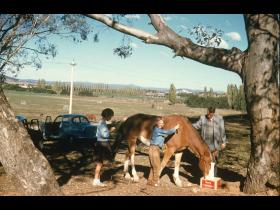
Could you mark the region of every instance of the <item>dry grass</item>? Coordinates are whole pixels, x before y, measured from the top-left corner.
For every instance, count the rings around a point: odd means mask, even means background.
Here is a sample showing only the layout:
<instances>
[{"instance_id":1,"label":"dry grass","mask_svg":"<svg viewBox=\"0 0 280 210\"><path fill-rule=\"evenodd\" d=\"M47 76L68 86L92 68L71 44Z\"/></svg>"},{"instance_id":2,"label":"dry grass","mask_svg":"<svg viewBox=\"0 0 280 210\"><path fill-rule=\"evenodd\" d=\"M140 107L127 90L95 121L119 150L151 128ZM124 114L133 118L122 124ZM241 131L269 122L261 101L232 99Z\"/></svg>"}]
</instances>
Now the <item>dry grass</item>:
<instances>
[{"instance_id":1,"label":"dry grass","mask_svg":"<svg viewBox=\"0 0 280 210\"><path fill-rule=\"evenodd\" d=\"M75 96L73 99L73 113L85 114L90 113L94 114L98 116L104 108L109 107L115 111L115 120L120 120L128 116L138 113L143 113L159 115L179 114L184 115L189 117L201 115L205 113L205 108L193 108L187 107L183 104L169 105L167 100L158 104L152 99L115 98L101 97L87 97ZM12 107L16 114L24 114L28 119L35 118L39 118L41 113L54 117L60 114L68 113L67 105L69 104L69 98L65 96L47 95L22 92L6 91L5 93ZM224 116L241 113L239 112L231 110L219 109L216 112ZM152 104L155 104L155 108L152 108Z\"/></svg>"}]
</instances>

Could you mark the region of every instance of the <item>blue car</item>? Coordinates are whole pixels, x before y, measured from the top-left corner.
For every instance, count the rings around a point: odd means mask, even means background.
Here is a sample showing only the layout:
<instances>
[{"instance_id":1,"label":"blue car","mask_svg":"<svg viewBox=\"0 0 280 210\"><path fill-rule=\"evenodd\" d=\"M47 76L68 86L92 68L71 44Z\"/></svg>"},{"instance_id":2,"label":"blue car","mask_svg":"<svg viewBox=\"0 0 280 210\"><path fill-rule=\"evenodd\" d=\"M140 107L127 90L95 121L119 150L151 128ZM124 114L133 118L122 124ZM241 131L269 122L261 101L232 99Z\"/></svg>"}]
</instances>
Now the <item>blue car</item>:
<instances>
[{"instance_id":1,"label":"blue car","mask_svg":"<svg viewBox=\"0 0 280 210\"><path fill-rule=\"evenodd\" d=\"M46 122L42 125L42 130L44 139L60 139L69 140L69 142L73 142L75 140L87 139L90 140L96 140L96 135L97 127L91 124L86 116L78 114L67 114L63 115L58 115L52 123L50 116L46 118Z\"/></svg>"}]
</instances>

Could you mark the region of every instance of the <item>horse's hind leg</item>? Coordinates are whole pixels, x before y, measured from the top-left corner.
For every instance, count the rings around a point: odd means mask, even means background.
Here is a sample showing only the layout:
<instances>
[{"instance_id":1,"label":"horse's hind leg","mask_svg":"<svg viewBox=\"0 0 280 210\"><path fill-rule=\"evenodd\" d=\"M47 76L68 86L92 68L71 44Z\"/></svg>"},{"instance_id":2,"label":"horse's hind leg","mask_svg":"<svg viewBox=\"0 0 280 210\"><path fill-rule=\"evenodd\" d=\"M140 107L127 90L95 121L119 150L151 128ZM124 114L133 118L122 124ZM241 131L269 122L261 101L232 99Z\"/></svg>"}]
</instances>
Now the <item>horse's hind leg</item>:
<instances>
[{"instance_id":1,"label":"horse's hind leg","mask_svg":"<svg viewBox=\"0 0 280 210\"><path fill-rule=\"evenodd\" d=\"M133 180L134 182L138 182L139 180L139 178L136 171L135 166L135 153L136 145L136 141L134 142L135 141L131 142L131 146L130 144L129 147L130 158L132 170Z\"/></svg>"},{"instance_id":2,"label":"horse's hind leg","mask_svg":"<svg viewBox=\"0 0 280 210\"><path fill-rule=\"evenodd\" d=\"M176 153L175 156L175 166L174 170L173 177L175 183L178 187L182 187L182 183L179 177L180 161L181 163L182 154L183 154L181 151L180 153Z\"/></svg>"},{"instance_id":3,"label":"horse's hind leg","mask_svg":"<svg viewBox=\"0 0 280 210\"><path fill-rule=\"evenodd\" d=\"M131 177L128 170L129 168L130 155L129 151L127 151L124 164L124 169L125 179L131 179Z\"/></svg>"},{"instance_id":4,"label":"horse's hind leg","mask_svg":"<svg viewBox=\"0 0 280 210\"><path fill-rule=\"evenodd\" d=\"M134 159L135 157L136 139L129 139L128 142L128 154L127 152L126 157L124 165L124 169L125 179L131 179L131 177L128 170L129 168L129 162L131 162L132 169L132 173L133 177L132 180L136 182L140 179L139 178L136 171L135 167L135 163Z\"/></svg>"}]
</instances>

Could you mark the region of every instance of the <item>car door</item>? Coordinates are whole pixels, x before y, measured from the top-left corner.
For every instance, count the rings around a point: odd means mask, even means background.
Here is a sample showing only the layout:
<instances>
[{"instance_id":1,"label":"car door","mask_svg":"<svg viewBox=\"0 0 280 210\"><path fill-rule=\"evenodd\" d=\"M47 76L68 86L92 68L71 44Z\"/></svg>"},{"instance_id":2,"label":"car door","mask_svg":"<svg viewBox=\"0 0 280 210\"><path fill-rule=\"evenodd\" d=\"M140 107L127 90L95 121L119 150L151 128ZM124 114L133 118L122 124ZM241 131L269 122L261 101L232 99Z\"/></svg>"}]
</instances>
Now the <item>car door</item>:
<instances>
[{"instance_id":1,"label":"car door","mask_svg":"<svg viewBox=\"0 0 280 210\"><path fill-rule=\"evenodd\" d=\"M62 122L63 116L59 115L61 116L57 116L53 123L52 130L52 134L50 135L54 138L61 138L61 134L60 130L61 132Z\"/></svg>"},{"instance_id":2,"label":"car door","mask_svg":"<svg viewBox=\"0 0 280 210\"><path fill-rule=\"evenodd\" d=\"M82 132L82 128L80 120L80 117L78 116L76 116L72 118L71 123L71 130L70 134L71 132L70 136L72 136L76 138L80 138Z\"/></svg>"},{"instance_id":3,"label":"car door","mask_svg":"<svg viewBox=\"0 0 280 210\"><path fill-rule=\"evenodd\" d=\"M81 131L80 135L84 138L85 138L87 137L86 130L89 126L90 124L89 120L84 116L80 116L81 127Z\"/></svg>"},{"instance_id":4,"label":"car door","mask_svg":"<svg viewBox=\"0 0 280 210\"><path fill-rule=\"evenodd\" d=\"M69 116L64 116L62 120L60 128L60 132L61 138L66 138L71 135L71 117Z\"/></svg>"},{"instance_id":5,"label":"car door","mask_svg":"<svg viewBox=\"0 0 280 210\"><path fill-rule=\"evenodd\" d=\"M51 116L47 116L45 120L45 121L41 127L43 134L44 139L46 140L52 135L53 131L53 124Z\"/></svg>"}]
</instances>

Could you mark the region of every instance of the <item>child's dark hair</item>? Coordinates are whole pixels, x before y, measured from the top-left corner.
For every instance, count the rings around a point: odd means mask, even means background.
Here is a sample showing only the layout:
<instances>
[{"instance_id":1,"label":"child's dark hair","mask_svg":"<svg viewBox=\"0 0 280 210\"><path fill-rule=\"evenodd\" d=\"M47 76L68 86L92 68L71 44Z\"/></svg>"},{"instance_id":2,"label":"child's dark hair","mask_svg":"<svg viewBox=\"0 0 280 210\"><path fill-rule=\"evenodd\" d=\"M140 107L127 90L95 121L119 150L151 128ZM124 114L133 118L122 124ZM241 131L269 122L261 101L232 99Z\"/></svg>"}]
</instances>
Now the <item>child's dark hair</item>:
<instances>
[{"instance_id":1,"label":"child's dark hair","mask_svg":"<svg viewBox=\"0 0 280 210\"><path fill-rule=\"evenodd\" d=\"M155 119L155 121L153 123L153 128L157 126L158 121L163 120L163 117L159 116L158 115Z\"/></svg>"},{"instance_id":2,"label":"child's dark hair","mask_svg":"<svg viewBox=\"0 0 280 210\"><path fill-rule=\"evenodd\" d=\"M163 117L159 116L156 118L156 122L161 121L159 120L163 120Z\"/></svg>"},{"instance_id":3,"label":"child's dark hair","mask_svg":"<svg viewBox=\"0 0 280 210\"><path fill-rule=\"evenodd\" d=\"M210 106L209 108L208 106L208 112L211 113L215 113L215 107Z\"/></svg>"},{"instance_id":4,"label":"child's dark hair","mask_svg":"<svg viewBox=\"0 0 280 210\"><path fill-rule=\"evenodd\" d=\"M114 112L111 108L107 108L103 110L101 114L102 117L105 118L114 116Z\"/></svg>"}]
</instances>

